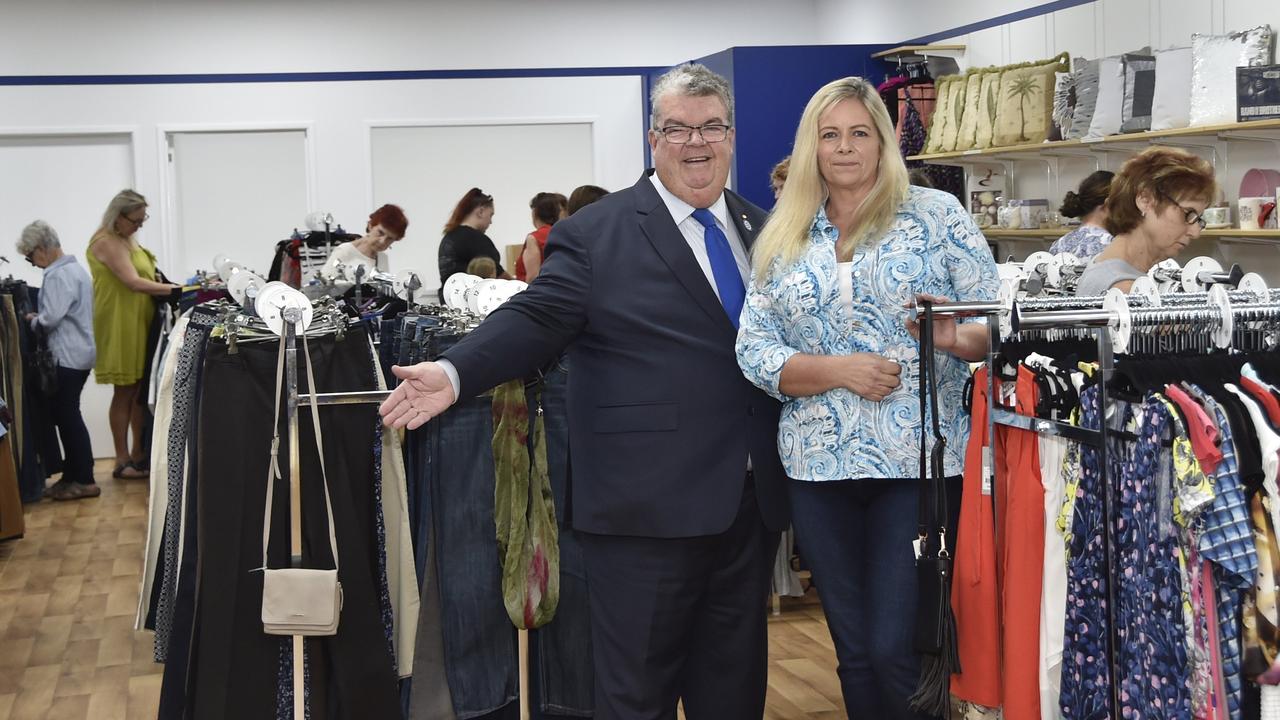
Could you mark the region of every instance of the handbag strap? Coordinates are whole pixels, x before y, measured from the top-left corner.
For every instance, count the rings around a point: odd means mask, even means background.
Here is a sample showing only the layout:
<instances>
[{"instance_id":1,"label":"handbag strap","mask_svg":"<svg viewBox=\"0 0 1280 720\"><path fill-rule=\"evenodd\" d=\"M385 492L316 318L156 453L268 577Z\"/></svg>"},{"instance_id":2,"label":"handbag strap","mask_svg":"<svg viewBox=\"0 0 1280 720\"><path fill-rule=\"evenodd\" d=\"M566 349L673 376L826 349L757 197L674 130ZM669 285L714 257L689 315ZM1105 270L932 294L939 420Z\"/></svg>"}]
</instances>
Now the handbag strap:
<instances>
[{"instance_id":1,"label":"handbag strap","mask_svg":"<svg viewBox=\"0 0 1280 720\"><path fill-rule=\"evenodd\" d=\"M270 534L274 484L276 480L282 478L278 461L278 454L280 442L279 426L280 402L283 386L286 339L282 336L280 342L277 362L273 436L270 453L271 457L268 473L264 514L263 543L263 569L268 568L267 555ZM334 519L325 463L322 435L319 417L313 366L306 334L302 333L305 362L309 393L309 401L314 432L320 463L328 525L329 539L335 570L339 568L339 560Z\"/></svg>"},{"instance_id":2,"label":"handbag strap","mask_svg":"<svg viewBox=\"0 0 1280 720\"><path fill-rule=\"evenodd\" d=\"M922 301L918 304L922 311L919 328L920 340L920 370L919 391L921 414L921 430L919 463L920 471L920 488L918 506L919 540L922 546L929 533L936 530L939 536L939 553L946 554L945 540L947 509L947 496L944 476L945 438L942 434L938 410L935 356L934 357L932 302ZM930 429L934 445L929 450ZM927 425L924 420L926 415L931 420Z\"/></svg>"}]
</instances>

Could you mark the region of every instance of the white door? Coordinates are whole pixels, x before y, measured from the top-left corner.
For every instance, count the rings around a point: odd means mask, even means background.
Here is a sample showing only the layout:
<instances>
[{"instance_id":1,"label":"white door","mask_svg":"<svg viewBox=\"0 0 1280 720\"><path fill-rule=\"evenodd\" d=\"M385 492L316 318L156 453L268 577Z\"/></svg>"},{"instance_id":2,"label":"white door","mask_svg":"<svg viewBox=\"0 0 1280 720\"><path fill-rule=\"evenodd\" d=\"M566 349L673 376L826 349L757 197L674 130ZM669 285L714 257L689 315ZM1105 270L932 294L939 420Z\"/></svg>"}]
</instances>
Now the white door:
<instances>
[{"instance_id":1,"label":"white door","mask_svg":"<svg viewBox=\"0 0 1280 720\"><path fill-rule=\"evenodd\" d=\"M495 217L488 233L507 264L507 245L519 245L533 229L529 202L537 192L559 192L567 197L576 186L594 183L592 125L586 122L534 124L496 124L373 128L371 138L374 208L388 202L402 206L410 222L406 238L391 248L391 270L412 269L419 272L426 288L439 288L438 250L443 228L457 202L473 186L495 198Z\"/></svg>"},{"instance_id":2,"label":"white door","mask_svg":"<svg viewBox=\"0 0 1280 720\"><path fill-rule=\"evenodd\" d=\"M0 244L0 277L12 276L34 285L41 285L41 271L29 265L16 253L15 244L23 227L33 220L42 219L51 224L59 235L64 252L75 256L86 269L85 254L89 241L99 225L107 204L116 193L134 184L133 149L129 134L0 136ZM82 397L82 412L90 433L95 457L114 457L114 451L108 421L111 386L96 384L92 379L86 384ZM147 225L138 233L139 240L145 245L154 229Z\"/></svg>"},{"instance_id":3,"label":"white door","mask_svg":"<svg viewBox=\"0 0 1280 720\"><path fill-rule=\"evenodd\" d=\"M173 281L179 281L200 269L211 270L213 256L222 254L267 277L276 243L304 224L309 205L309 193L306 130L175 132L167 133L171 208L171 258L161 258L161 265Z\"/></svg>"}]
</instances>

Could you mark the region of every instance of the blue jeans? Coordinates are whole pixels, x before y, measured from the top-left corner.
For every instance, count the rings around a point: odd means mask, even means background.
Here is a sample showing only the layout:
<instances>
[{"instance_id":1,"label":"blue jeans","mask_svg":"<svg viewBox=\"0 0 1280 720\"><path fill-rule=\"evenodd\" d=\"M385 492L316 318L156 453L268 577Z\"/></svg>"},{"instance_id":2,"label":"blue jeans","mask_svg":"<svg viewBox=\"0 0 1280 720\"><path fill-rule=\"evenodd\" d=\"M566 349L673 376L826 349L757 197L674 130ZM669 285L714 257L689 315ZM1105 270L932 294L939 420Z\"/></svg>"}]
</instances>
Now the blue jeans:
<instances>
[{"instance_id":1,"label":"blue jeans","mask_svg":"<svg viewBox=\"0 0 1280 720\"><path fill-rule=\"evenodd\" d=\"M530 633L530 709L533 720L548 720L559 717L592 717L594 709L594 676L591 645L589 600L581 545L574 531L566 523L568 485L567 360L561 359L556 367L546 374L542 398L546 431L548 471L554 499L559 535L560 569L560 595L555 617L545 626ZM536 400L530 392L529 407L534 409Z\"/></svg>"},{"instance_id":2,"label":"blue jeans","mask_svg":"<svg viewBox=\"0 0 1280 720\"><path fill-rule=\"evenodd\" d=\"M836 649L841 690L849 719L886 720L929 718L908 709L908 698L915 692L920 674L920 660L912 646L918 582L911 543L917 535L919 479L869 479L819 482L791 480L788 485L799 550L812 572ZM949 526L954 528L959 505L960 480L948 479L949 505L956 508Z\"/></svg>"},{"instance_id":3,"label":"blue jeans","mask_svg":"<svg viewBox=\"0 0 1280 720\"><path fill-rule=\"evenodd\" d=\"M449 685L458 719L464 720L488 713L518 699L517 636L504 607L494 522L494 463L491 442L493 427L490 397L463 398L436 419L439 454L431 458L430 492L431 518L441 600L443 638Z\"/></svg>"}]
</instances>

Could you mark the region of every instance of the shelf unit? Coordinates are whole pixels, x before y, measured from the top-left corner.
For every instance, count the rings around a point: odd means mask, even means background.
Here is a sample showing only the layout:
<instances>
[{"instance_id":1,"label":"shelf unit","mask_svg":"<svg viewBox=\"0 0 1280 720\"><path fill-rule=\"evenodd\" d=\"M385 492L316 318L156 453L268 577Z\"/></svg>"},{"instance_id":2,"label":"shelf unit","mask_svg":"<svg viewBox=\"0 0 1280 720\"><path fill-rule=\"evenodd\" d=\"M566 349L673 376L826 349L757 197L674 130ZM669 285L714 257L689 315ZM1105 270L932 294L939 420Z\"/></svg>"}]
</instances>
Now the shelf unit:
<instances>
[{"instance_id":1,"label":"shelf unit","mask_svg":"<svg viewBox=\"0 0 1280 720\"><path fill-rule=\"evenodd\" d=\"M1055 239L1074 229L1069 227L1057 228L1014 229L998 228L981 228L983 235L990 239ZM1220 229L1206 229L1201 232L1200 238L1226 238L1248 240L1271 241L1280 241L1280 230L1273 229L1259 230L1244 230L1228 228Z\"/></svg>"},{"instance_id":2,"label":"shelf unit","mask_svg":"<svg viewBox=\"0 0 1280 720\"><path fill-rule=\"evenodd\" d=\"M1088 140L1069 140L910 156L907 160L917 160L931 163L964 165L997 163L1013 160L1032 160L1099 152L1130 152L1152 144L1178 145L1181 139L1205 139L1225 141L1268 142L1280 145L1280 120L1263 120L1248 122L1123 134Z\"/></svg>"},{"instance_id":3,"label":"shelf unit","mask_svg":"<svg viewBox=\"0 0 1280 720\"><path fill-rule=\"evenodd\" d=\"M1006 192L1017 191L1019 178L1040 175L1047 190L1043 196L1055 201L1068 189L1058 180L1064 162L1091 163L1098 169L1117 164L1109 155L1131 155L1153 145L1166 145L1186 148L1205 153L1220 180L1231 176L1232 146L1249 143L1267 145L1271 158L1280 155L1280 120L1256 121L1114 135L1095 139L1058 141L951 152L915 155L907 158L928 163L962 167L967 173L980 172L983 166L1002 165L1006 179ZM1246 230L1224 228L1202 230L1201 237L1184 254L1214 254L1226 265L1232 262L1259 269L1275 267L1275 251L1280 248L1280 229ZM1047 243L1068 232L1070 228L1020 229L983 228L983 234L992 245L1003 243L998 256L1015 255L1036 244ZM1233 155L1250 157L1255 155L1254 149L1244 148ZM1227 199L1234 205L1234 190L1226 186Z\"/></svg>"},{"instance_id":4,"label":"shelf unit","mask_svg":"<svg viewBox=\"0 0 1280 720\"><path fill-rule=\"evenodd\" d=\"M962 53L967 49L965 44L934 44L932 45L905 45L874 53L871 57L878 59L894 60L905 57L926 56L930 54L949 57L954 57L954 53Z\"/></svg>"}]
</instances>

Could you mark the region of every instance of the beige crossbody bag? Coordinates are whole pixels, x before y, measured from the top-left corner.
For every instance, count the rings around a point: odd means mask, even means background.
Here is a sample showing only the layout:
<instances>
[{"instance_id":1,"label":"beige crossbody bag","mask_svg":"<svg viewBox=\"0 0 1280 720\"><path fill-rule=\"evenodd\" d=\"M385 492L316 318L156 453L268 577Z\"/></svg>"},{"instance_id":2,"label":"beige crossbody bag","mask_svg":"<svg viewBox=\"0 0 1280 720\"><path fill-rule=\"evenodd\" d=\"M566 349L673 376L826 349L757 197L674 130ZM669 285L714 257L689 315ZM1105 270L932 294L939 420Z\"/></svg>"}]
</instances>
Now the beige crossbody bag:
<instances>
[{"instance_id":1,"label":"beige crossbody bag","mask_svg":"<svg viewBox=\"0 0 1280 720\"><path fill-rule=\"evenodd\" d=\"M282 392L285 354L285 338L281 338L277 367L275 408L275 423L266 491L263 536L263 561L264 577L261 616L265 633L275 635L326 636L336 635L342 604L342 589L338 577L338 552L334 520L327 479L312 362L304 332L302 336L310 398L310 411L320 463L327 515L330 546L335 566L332 570L295 568L270 569L267 563L267 551L270 535L274 483L281 477L278 464L280 396Z\"/></svg>"}]
</instances>

